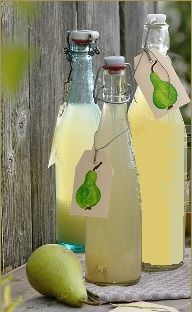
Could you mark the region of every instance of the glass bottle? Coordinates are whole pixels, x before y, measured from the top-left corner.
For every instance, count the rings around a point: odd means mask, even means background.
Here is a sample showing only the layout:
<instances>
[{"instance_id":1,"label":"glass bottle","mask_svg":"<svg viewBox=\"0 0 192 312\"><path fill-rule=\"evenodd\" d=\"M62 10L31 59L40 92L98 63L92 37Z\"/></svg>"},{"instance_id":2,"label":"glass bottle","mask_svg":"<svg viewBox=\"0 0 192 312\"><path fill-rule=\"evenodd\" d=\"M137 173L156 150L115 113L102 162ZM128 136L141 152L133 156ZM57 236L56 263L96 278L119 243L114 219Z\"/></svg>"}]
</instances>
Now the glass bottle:
<instances>
[{"instance_id":1,"label":"glass bottle","mask_svg":"<svg viewBox=\"0 0 192 312\"><path fill-rule=\"evenodd\" d=\"M85 217L70 215L70 208L72 196L75 168L84 151L92 148L94 135L98 127L100 116L100 111L98 107L94 102L93 95L93 85L92 56L94 52L93 44L99 35L96 31L72 31L70 34L70 53L72 70L69 95L68 100L68 104L65 110L59 127L56 133L55 145L56 151L56 235L57 243L61 244L75 252L83 252L85 241ZM95 52L98 54L98 50Z\"/></svg>"},{"instance_id":2,"label":"glass bottle","mask_svg":"<svg viewBox=\"0 0 192 312\"><path fill-rule=\"evenodd\" d=\"M104 90L103 92L104 102L100 124L95 137L95 148L99 148L121 133L123 133L108 145L104 150L107 154L111 162L114 173L112 180L108 219L100 218L88 217L86 229L86 279L94 283L103 285L112 284L123 284L127 285L136 283L139 280L141 272L141 216L139 194L134 156L132 150L128 126L127 111L127 106L124 102L126 89L125 68L124 57L106 57L104 68Z\"/></svg>"},{"instance_id":3,"label":"glass bottle","mask_svg":"<svg viewBox=\"0 0 192 312\"><path fill-rule=\"evenodd\" d=\"M184 210L184 151L186 136L184 123L179 109L169 112L163 117L156 119L153 114L142 93L139 86L136 91L135 98L129 108L128 115L136 160L137 169L139 174L139 178L141 197L142 221L142 255L143 269L150 271L159 271L175 269L183 263L184 251L184 225L185 221ZM149 14L147 17L147 24L144 26L143 47L145 42L147 31L148 35L147 47L150 48L154 47L166 56L169 46L169 41L168 24L166 24L166 15L158 14Z\"/></svg>"}]
</instances>

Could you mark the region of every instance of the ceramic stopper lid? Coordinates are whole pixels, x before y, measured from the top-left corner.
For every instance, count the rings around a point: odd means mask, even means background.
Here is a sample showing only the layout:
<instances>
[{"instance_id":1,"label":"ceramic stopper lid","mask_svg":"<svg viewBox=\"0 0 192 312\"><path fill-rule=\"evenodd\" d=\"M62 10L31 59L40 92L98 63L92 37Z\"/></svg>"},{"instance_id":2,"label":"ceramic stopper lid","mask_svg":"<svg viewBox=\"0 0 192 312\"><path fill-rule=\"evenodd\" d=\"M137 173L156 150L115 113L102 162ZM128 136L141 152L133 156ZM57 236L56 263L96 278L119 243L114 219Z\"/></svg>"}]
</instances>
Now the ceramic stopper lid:
<instances>
[{"instance_id":1,"label":"ceramic stopper lid","mask_svg":"<svg viewBox=\"0 0 192 312\"><path fill-rule=\"evenodd\" d=\"M155 24L166 24L166 15L164 14L148 14L147 17L147 23L149 23L149 24L153 22Z\"/></svg>"},{"instance_id":2,"label":"ceramic stopper lid","mask_svg":"<svg viewBox=\"0 0 192 312\"><path fill-rule=\"evenodd\" d=\"M125 64L125 57L123 56L106 56L108 57L104 57L104 62L106 66L124 66Z\"/></svg>"},{"instance_id":3,"label":"ceramic stopper lid","mask_svg":"<svg viewBox=\"0 0 192 312\"><path fill-rule=\"evenodd\" d=\"M99 37L99 32L90 30L73 30L70 35L71 35L72 40L77 41L94 41L98 39Z\"/></svg>"}]
</instances>

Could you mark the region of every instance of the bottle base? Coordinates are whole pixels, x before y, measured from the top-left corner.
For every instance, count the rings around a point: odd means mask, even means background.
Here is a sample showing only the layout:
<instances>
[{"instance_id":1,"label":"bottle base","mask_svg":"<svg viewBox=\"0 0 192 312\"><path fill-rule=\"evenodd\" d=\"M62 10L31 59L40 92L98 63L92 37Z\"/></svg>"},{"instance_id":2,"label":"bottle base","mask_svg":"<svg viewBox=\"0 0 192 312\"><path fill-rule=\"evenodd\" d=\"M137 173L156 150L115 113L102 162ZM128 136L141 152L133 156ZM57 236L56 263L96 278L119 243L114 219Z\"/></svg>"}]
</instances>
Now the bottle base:
<instances>
[{"instance_id":1,"label":"bottle base","mask_svg":"<svg viewBox=\"0 0 192 312\"><path fill-rule=\"evenodd\" d=\"M158 272L174 270L182 266L183 265L183 261L182 260L179 264L165 265L152 265L149 263L143 263L142 261L142 270L148 272Z\"/></svg>"},{"instance_id":2,"label":"bottle base","mask_svg":"<svg viewBox=\"0 0 192 312\"><path fill-rule=\"evenodd\" d=\"M75 253L85 253L85 245L80 244L66 243L62 241L57 241L57 244L62 246L74 252Z\"/></svg>"},{"instance_id":3,"label":"bottle base","mask_svg":"<svg viewBox=\"0 0 192 312\"><path fill-rule=\"evenodd\" d=\"M90 279L86 277L85 276L85 280L90 283L100 286L108 286L112 285L123 286L130 286L138 283L140 279L140 276L138 279L134 280L132 280L128 282L124 281L126 282L99 282L93 281Z\"/></svg>"}]
</instances>

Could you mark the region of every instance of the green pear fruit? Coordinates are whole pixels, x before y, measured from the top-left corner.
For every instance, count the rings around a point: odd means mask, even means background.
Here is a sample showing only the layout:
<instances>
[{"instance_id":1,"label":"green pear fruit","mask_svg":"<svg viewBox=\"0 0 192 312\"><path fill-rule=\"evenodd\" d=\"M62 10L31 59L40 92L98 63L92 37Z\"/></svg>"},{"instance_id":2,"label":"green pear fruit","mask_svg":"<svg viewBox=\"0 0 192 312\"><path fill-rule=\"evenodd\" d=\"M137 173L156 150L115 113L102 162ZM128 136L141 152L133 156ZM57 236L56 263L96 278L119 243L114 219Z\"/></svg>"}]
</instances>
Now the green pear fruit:
<instances>
[{"instance_id":1,"label":"green pear fruit","mask_svg":"<svg viewBox=\"0 0 192 312\"><path fill-rule=\"evenodd\" d=\"M86 174L84 182L79 188L76 193L76 201L79 206L84 209L90 209L94 206L100 201L101 197L101 193L99 189L96 184L97 179L97 175L96 171L92 170L89 170Z\"/></svg>"},{"instance_id":2,"label":"green pear fruit","mask_svg":"<svg viewBox=\"0 0 192 312\"><path fill-rule=\"evenodd\" d=\"M35 290L44 295L55 298L69 305L74 306L82 306L84 302L87 302L87 294L83 279L81 273L81 266L80 262L75 254L71 251L61 246L54 244L48 244L42 246L33 252L29 258L26 267L26 271L28 280L31 285Z\"/></svg>"},{"instance_id":3,"label":"green pear fruit","mask_svg":"<svg viewBox=\"0 0 192 312\"><path fill-rule=\"evenodd\" d=\"M153 102L156 107L160 109L171 109L176 102L177 100L177 95L178 97L177 91L173 85L171 83L161 80L159 76L156 72L153 71L153 68L156 63L155 64L151 66L153 67L151 69L152 71L150 75L150 79L154 87L153 96Z\"/></svg>"}]
</instances>

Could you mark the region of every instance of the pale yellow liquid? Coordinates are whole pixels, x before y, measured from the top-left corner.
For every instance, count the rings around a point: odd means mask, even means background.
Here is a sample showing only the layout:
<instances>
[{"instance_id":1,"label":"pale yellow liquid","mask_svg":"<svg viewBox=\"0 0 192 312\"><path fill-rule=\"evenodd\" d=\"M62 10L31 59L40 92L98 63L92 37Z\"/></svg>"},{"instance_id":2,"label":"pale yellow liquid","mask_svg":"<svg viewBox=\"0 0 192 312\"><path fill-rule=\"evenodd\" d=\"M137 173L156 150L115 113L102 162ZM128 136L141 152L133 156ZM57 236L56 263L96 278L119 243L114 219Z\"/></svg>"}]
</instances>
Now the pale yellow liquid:
<instances>
[{"instance_id":1,"label":"pale yellow liquid","mask_svg":"<svg viewBox=\"0 0 192 312\"><path fill-rule=\"evenodd\" d=\"M74 216L70 215L70 208L72 196L75 168L85 149L92 149L94 135L98 127L100 116L99 108L93 104L69 104L63 116L60 126L57 131L56 136L56 196L57 200L56 215L56 237L58 242L61 242L77 244L84 244L85 240L85 217Z\"/></svg>"},{"instance_id":2,"label":"pale yellow liquid","mask_svg":"<svg viewBox=\"0 0 192 312\"><path fill-rule=\"evenodd\" d=\"M109 214L107 219L101 218L87 218L86 239L86 278L90 281L100 284L130 284L134 283L139 279L141 270L141 216L138 193L136 190L138 187L134 160L133 156L128 147L130 145L128 132L126 132L114 141L104 149L107 153L111 161L114 172L112 180L111 196L109 210ZM103 146L112 138L119 134L127 127L126 116L126 110L124 105L119 105L116 112L116 105L111 104L107 105L104 108L104 116L105 122L102 121L96 138L96 147Z\"/></svg>"},{"instance_id":3,"label":"pale yellow liquid","mask_svg":"<svg viewBox=\"0 0 192 312\"><path fill-rule=\"evenodd\" d=\"M159 119L155 119L140 89L138 88L135 95L137 103L133 100L128 113L128 117L131 129L132 138L140 184L142 216L142 259L143 263L153 266L162 266L161 269L181 264L183 260L184 248L184 147L185 127L179 110L174 111Z\"/></svg>"}]
</instances>

